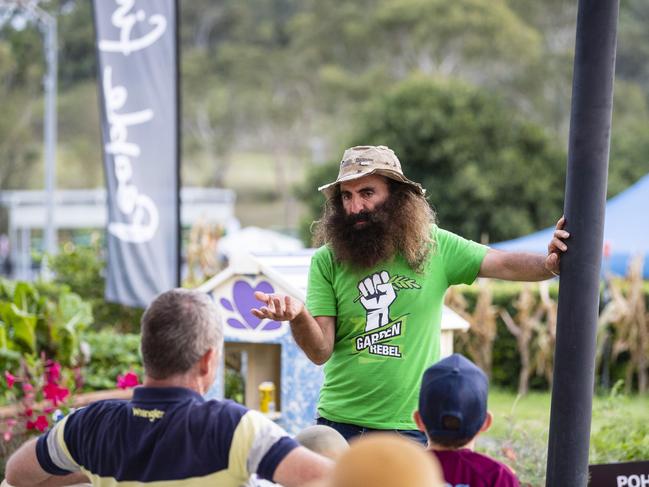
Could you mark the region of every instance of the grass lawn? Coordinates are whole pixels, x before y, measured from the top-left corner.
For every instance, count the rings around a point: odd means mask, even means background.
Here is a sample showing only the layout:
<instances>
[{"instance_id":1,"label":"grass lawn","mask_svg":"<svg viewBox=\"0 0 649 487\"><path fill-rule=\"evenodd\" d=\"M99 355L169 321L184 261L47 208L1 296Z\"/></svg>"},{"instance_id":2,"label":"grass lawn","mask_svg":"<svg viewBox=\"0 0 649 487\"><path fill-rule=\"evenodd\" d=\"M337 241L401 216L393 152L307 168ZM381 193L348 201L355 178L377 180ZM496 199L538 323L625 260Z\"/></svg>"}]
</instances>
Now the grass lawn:
<instances>
[{"instance_id":1,"label":"grass lawn","mask_svg":"<svg viewBox=\"0 0 649 487\"><path fill-rule=\"evenodd\" d=\"M494 417L492 428L478 438L477 449L494 457L508 464L515 469L523 485L544 485L550 417L551 393L532 392L520 399L513 393L496 389L491 391L489 398L489 408ZM590 463L608 463L649 459L649 395L637 396L614 395L612 396L594 396L593 404L591 435Z\"/></svg>"},{"instance_id":2,"label":"grass lawn","mask_svg":"<svg viewBox=\"0 0 649 487\"><path fill-rule=\"evenodd\" d=\"M517 400L516 394L496 389L491 391L489 397L489 408L494 416L494 424L485 437L503 438L511 427L512 420L527 431L547 436L549 429L551 397L549 393L532 392ZM621 396L615 399L616 405L620 406L629 420L644 420L649 422L649 395L639 396ZM595 432L605 424L610 417L609 407L611 400L608 396L595 396L593 400L592 431ZM622 412L619 408L617 414Z\"/></svg>"}]
</instances>

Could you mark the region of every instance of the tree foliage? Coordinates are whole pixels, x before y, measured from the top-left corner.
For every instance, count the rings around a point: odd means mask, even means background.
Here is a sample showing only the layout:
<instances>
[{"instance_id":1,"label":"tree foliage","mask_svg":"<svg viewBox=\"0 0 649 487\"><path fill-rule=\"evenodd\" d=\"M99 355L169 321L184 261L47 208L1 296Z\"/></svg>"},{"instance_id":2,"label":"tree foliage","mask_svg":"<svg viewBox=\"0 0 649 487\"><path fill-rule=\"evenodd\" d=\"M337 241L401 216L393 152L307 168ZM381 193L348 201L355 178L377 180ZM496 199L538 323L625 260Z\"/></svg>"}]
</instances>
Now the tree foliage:
<instances>
[{"instance_id":1,"label":"tree foliage","mask_svg":"<svg viewBox=\"0 0 649 487\"><path fill-rule=\"evenodd\" d=\"M408 177L422 183L443 227L478 241L485 236L494 241L508 239L550 224L561 216L564 181L565 154L541 127L524 121L510 111L499 98L460 82L417 77L400 83L388 92L373 99L357 123L358 130L350 145L387 145L395 150ZM336 170L329 166L332 170L317 183L335 179Z\"/></svg>"},{"instance_id":2,"label":"tree foliage","mask_svg":"<svg viewBox=\"0 0 649 487\"><path fill-rule=\"evenodd\" d=\"M417 76L454 79L496 95L510 115L538 124L546 135L540 135L528 127L518 135L533 145L546 136L559 148L567 147L576 15L576 3L554 0L540 3L532 0L365 0L338 3L330 0L258 0L254 2L194 0L180 3L183 129L183 181L190 185L223 185L237 153L252 150L269 154L276 163L274 193L282 194L286 186L287 160L334 159L358 129L358 114L369 100L393 90L395 85ZM59 19L59 188L102 186L103 182L96 89L96 68L94 30L90 1L60 0L42 5ZM42 35L32 23L17 31L9 22L0 31L0 91L5 115L0 123L0 188L33 188L42 187L42 77L44 70ZM620 5L617 89L612 135L609 194L616 194L648 171L649 156L644 134L649 123L646 100L649 95L649 38L646 27L647 7L643 0L630 0ZM507 206L502 220L522 218ZM492 237L503 232L501 222L496 229L487 228ZM485 228L471 227L470 232L482 232ZM443 216L442 201L434 199ZM471 165L464 170L471 181Z\"/></svg>"}]
</instances>

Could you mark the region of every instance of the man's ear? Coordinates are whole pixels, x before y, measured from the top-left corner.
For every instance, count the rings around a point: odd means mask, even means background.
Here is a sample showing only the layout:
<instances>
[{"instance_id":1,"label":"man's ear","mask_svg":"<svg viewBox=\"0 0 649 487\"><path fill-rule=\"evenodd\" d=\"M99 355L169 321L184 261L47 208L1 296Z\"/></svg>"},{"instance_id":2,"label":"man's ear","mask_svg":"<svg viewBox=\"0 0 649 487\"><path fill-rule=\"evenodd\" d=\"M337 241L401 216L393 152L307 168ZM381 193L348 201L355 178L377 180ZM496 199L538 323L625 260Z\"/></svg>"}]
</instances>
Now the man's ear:
<instances>
[{"instance_id":1,"label":"man's ear","mask_svg":"<svg viewBox=\"0 0 649 487\"><path fill-rule=\"evenodd\" d=\"M415 410L413 414L413 418L417 426L420 431L426 433L426 428L420 414L418 410Z\"/></svg>"},{"instance_id":2,"label":"man's ear","mask_svg":"<svg viewBox=\"0 0 649 487\"><path fill-rule=\"evenodd\" d=\"M216 347L210 347L200 358L198 363L199 367L199 372L202 377L210 373L210 369L211 369L214 356L216 353Z\"/></svg>"},{"instance_id":3,"label":"man's ear","mask_svg":"<svg viewBox=\"0 0 649 487\"><path fill-rule=\"evenodd\" d=\"M493 416L491 412L487 410L486 416L484 422L479 431L480 433L485 432L491 427L493 420Z\"/></svg>"}]
</instances>

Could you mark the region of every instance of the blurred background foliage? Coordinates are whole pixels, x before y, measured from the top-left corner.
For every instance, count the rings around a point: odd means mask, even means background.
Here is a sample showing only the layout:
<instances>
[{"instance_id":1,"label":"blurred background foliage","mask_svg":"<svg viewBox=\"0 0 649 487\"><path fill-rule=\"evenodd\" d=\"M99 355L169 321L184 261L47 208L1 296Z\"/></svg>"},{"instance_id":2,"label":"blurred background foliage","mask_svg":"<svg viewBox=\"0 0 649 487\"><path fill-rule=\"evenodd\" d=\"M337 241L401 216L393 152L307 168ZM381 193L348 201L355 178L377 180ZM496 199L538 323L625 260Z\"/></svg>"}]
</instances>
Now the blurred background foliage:
<instances>
[{"instance_id":1,"label":"blurred background foliage","mask_svg":"<svg viewBox=\"0 0 649 487\"><path fill-rule=\"evenodd\" d=\"M243 226L253 224L301 234L309 244L309 224L320 212L323 200L316 187L335 178L342 149L353 144L388 144L397 151L407 176L423 183L442 226L472 239L495 242L554 224L562 209L569 121L577 1L560 0L356 0L181 1L182 180L185 186L226 187L237 191L236 213ZM0 283L0 365L10 369L21 354L48 354L68 365L84 362L84 390L114 387L116 376L130 369L141 374L137 335L141 311L104 302L104 252L97 239L88 248L66 244L51 263L57 281L46 284ZM538 401L537 390L547 390L553 335L550 322L535 324L528 343L517 340L502 318L507 313L521 325L526 305L533 315L543 302L541 290L525 291L520 284L495 283L487 290L475 287L458 290L454 309L489 324L490 330L474 329L455 343L459 351L487 350L485 367L492 374L498 410L498 387L508 391L500 407L512 414L496 421L496 437L507 439L520 460L514 467L535 486L543 471L548 402ZM57 188L64 189L103 187L92 2L81 0L51 0L42 6L58 16L59 52ZM43 51L41 34L34 25L9 22L0 29L0 190L43 188ZM649 1L625 0L620 6L617 61L608 196L621 192L649 171ZM635 363L643 354L631 332L636 318L649 322L649 290L631 282L618 284L610 321L600 323L597 382L604 391L621 378L627 391L646 390L646 371ZM646 398L637 404L638 413L630 416L620 397L596 398L591 458L600 461L647 458ZM540 431L530 440L531 422L513 420L510 391L520 387L523 378L528 389L529 419ZM229 373L226 386L232 398L241 395L241 383ZM521 350L529 351L532 368L524 375ZM634 295L643 313L624 313ZM526 419L526 402L517 400L517 418ZM0 234L7 229L0 211ZM549 296L556 301L556 287L549 288ZM83 343L88 343L89 357L83 357Z\"/></svg>"},{"instance_id":2,"label":"blurred background foliage","mask_svg":"<svg viewBox=\"0 0 649 487\"><path fill-rule=\"evenodd\" d=\"M442 225L473 239L495 241L521 235L553 223L562 207L577 2L517 0L362 0L350 3L327 0L257 0L253 2L193 0L181 3L183 178L184 185L229 187L238 191L237 215L244 225L253 224L294 232L301 225L303 231L319 212L321 200L314 186L335 176L335 164L345 146L358 143L383 143L395 147L409 176L424 182ZM59 133L57 186L62 189L103 187L97 100L95 48L90 1L53 0L42 5L57 15L59 22ZM37 27L9 22L0 31L0 94L5 112L0 127L0 189L42 188L42 77L44 68L42 41ZM629 0L621 3L614 119L611 147L609 197L623 190L649 171L649 32L646 28L649 4L642 0Z\"/></svg>"}]
</instances>

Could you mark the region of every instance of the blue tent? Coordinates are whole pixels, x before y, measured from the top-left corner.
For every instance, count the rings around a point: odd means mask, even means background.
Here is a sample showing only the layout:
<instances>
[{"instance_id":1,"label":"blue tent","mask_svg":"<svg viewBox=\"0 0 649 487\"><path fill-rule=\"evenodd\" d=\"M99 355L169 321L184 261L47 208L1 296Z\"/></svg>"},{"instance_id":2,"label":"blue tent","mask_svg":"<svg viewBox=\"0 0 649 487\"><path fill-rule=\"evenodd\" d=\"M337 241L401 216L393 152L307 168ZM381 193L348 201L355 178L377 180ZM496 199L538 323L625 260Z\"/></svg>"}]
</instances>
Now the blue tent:
<instances>
[{"instance_id":1,"label":"blue tent","mask_svg":"<svg viewBox=\"0 0 649 487\"><path fill-rule=\"evenodd\" d=\"M649 173L631 187L609 200L606 205L606 217L604 231L604 244L608 257L605 256L602 265L602 272L609 272L620 275L626 275L631 259L638 255L644 255L644 278L649 280ZM551 239L554 228L548 228L532 234L511 240L491 245L497 249L513 251L547 252L547 246Z\"/></svg>"}]
</instances>

